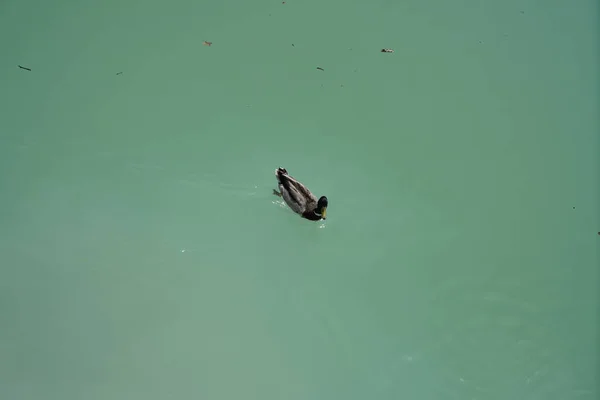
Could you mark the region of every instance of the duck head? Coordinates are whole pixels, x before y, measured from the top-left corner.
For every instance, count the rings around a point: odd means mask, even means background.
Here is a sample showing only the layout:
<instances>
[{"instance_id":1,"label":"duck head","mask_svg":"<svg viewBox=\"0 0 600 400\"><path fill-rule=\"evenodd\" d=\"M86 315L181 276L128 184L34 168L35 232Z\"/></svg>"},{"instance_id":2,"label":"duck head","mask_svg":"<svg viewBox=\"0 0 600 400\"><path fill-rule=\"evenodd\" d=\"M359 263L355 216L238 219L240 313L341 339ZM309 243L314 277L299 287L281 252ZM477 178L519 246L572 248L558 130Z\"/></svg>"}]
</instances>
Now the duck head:
<instances>
[{"instance_id":1,"label":"duck head","mask_svg":"<svg viewBox=\"0 0 600 400\"><path fill-rule=\"evenodd\" d=\"M326 218L326 210L328 206L328 200L326 196L321 196L318 201L316 211L317 214L321 215L323 220L327 219Z\"/></svg>"}]
</instances>

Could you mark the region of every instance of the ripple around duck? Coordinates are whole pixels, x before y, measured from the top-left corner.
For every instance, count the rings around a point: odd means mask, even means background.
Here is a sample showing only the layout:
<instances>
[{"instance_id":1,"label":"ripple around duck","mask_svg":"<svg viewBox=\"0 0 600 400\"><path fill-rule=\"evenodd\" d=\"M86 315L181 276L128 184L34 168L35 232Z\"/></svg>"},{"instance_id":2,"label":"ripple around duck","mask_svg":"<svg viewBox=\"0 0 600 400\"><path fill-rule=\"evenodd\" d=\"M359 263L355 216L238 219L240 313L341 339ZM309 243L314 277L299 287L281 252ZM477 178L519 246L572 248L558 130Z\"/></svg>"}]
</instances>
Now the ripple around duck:
<instances>
[{"instance_id":1,"label":"ripple around duck","mask_svg":"<svg viewBox=\"0 0 600 400\"><path fill-rule=\"evenodd\" d=\"M549 389L558 390L556 357L548 343L552 342L551 331L542 318L538 305L529 299L530 295L517 281L495 280L491 283L481 275L449 279L434 291L430 306L436 317L430 322L431 336L424 344L423 359L436 364L434 368L442 377L439 392L446 398L499 398L518 397L536 392L550 393Z\"/></svg>"}]
</instances>

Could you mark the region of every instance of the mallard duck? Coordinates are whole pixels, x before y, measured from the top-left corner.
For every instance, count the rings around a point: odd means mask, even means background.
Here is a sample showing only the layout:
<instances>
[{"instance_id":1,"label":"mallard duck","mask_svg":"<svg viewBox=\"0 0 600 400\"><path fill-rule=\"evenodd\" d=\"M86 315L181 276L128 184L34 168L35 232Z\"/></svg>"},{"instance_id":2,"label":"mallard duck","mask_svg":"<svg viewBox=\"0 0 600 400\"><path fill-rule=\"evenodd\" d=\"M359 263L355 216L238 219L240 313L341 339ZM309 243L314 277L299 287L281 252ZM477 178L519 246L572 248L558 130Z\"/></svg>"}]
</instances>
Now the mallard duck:
<instances>
[{"instance_id":1,"label":"mallard duck","mask_svg":"<svg viewBox=\"0 0 600 400\"><path fill-rule=\"evenodd\" d=\"M287 170L283 168L279 168L275 170L275 174L278 181L278 185L279 191L273 189L273 194L283 198L286 204L296 213L300 215L304 218L313 221L326 220L326 211L328 204L328 198L322 195L318 200L306 186L288 174Z\"/></svg>"}]
</instances>

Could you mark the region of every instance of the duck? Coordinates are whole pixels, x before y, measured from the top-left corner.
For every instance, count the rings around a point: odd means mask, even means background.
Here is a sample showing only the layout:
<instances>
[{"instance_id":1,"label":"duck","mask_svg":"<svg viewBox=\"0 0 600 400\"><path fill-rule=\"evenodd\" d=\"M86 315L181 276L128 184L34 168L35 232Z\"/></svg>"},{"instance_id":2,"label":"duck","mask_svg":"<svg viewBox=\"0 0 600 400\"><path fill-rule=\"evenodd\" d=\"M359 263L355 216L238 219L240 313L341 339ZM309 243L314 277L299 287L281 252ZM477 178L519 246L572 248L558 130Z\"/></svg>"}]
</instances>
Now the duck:
<instances>
[{"instance_id":1,"label":"duck","mask_svg":"<svg viewBox=\"0 0 600 400\"><path fill-rule=\"evenodd\" d=\"M318 198L302 183L293 177L289 175L286 169L280 167L275 170L275 174L278 182L279 191L273 189L273 194L282 198L289 207L303 218L312 221L326 220L326 213L328 205L328 200L326 196L322 196Z\"/></svg>"}]
</instances>

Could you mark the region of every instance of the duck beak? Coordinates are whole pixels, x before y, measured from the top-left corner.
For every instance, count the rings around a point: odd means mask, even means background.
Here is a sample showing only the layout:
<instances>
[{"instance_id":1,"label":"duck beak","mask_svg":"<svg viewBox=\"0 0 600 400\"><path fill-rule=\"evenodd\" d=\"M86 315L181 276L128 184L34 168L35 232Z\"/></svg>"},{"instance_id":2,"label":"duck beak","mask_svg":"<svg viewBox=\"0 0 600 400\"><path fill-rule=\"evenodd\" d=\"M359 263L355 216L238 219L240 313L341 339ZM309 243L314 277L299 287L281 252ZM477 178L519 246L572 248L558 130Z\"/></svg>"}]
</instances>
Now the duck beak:
<instances>
[{"instance_id":1,"label":"duck beak","mask_svg":"<svg viewBox=\"0 0 600 400\"><path fill-rule=\"evenodd\" d=\"M325 220L326 218L326 207L322 209L322 219Z\"/></svg>"}]
</instances>

